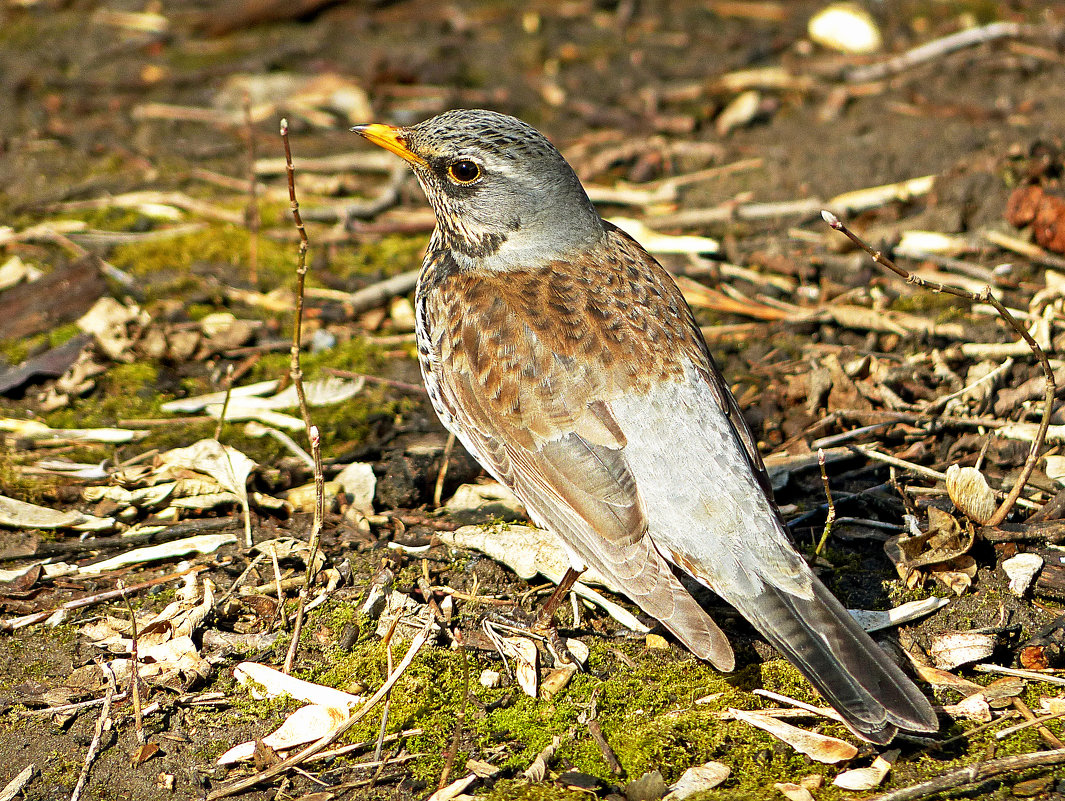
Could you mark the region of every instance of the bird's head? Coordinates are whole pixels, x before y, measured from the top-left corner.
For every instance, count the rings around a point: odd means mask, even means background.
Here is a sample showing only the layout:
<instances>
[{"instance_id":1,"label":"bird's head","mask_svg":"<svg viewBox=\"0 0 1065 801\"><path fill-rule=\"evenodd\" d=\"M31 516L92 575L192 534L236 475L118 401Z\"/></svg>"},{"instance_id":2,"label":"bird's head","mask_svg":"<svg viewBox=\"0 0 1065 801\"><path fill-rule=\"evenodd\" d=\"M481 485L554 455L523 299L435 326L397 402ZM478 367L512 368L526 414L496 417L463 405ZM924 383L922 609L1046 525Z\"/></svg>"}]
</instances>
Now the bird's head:
<instances>
[{"instance_id":1,"label":"bird's head","mask_svg":"<svg viewBox=\"0 0 1065 801\"><path fill-rule=\"evenodd\" d=\"M351 130L406 160L412 167L436 215L441 240L466 264L502 269L533 266L555 260L599 240L604 234L603 224L572 169L555 147L537 130L515 118L487 110L452 110L407 128L376 124L357 126Z\"/></svg>"}]
</instances>

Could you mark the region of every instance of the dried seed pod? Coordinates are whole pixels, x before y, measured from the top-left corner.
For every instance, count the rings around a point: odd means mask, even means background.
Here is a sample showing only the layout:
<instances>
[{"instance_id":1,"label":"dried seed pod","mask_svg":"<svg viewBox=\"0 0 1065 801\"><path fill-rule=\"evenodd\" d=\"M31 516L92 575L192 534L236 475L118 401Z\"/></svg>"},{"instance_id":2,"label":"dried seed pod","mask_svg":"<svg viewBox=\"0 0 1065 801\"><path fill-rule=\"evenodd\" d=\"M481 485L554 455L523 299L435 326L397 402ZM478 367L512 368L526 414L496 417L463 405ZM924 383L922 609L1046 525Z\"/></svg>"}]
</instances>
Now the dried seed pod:
<instances>
[{"instance_id":1,"label":"dried seed pod","mask_svg":"<svg viewBox=\"0 0 1065 801\"><path fill-rule=\"evenodd\" d=\"M946 486L949 496L956 507L974 521L981 524L987 523L993 515L997 505L994 494L983 475L975 467L961 467L955 464L950 466L946 472Z\"/></svg>"}]
</instances>

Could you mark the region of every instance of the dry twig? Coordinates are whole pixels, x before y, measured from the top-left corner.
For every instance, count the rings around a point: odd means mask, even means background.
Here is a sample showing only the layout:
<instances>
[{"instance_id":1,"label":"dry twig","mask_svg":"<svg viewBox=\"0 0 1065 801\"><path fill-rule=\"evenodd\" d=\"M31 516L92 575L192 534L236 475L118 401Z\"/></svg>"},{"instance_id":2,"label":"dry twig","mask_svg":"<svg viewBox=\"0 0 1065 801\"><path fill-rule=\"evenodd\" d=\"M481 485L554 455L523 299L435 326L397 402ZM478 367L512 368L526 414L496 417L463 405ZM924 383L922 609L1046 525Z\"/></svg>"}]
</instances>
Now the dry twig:
<instances>
[{"instance_id":1,"label":"dry twig","mask_svg":"<svg viewBox=\"0 0 1065 801\"><path fill-rule=\"evenodd\" d=\"M92 765L98 753L104 729L109 719L112 702L117 689L115 677L110 668L105 665L100 665L108 680L108 687L105 695L101 712L98 718L93 737L89 747L83 767L71 796L71 801L79 801L82 792L88 779Z\"/></svg>"},{"instance_id":2,"label":"dry twig","mask_svg":"<svg viewBox=\"0 0 1065 801\"><path fill-rule=\"evenodd\" d=\"M281 120L281 134L284 146L286 169L291 210L300 238L297 269L296 309L293 324L290 373L297 394L301 415L309 437L314 465L315 491L315 507L305 579L299 593L296 621L292 638L285 662L284 673L290 672L298 647L310 584L314 577L319 537L324 517L324 478L322 473L319 431L311 422L302 379L302 371L300 363L301 335L307 267L306 260L308 245L308 239L296 195L287 120Z\"/></svg>"},{"instance_id":3,"label":"dry twig","mask_svg":"<svg viewBox=\"0 0 1065 801\"><path fill-rule=\"evenodd\" d=\"M1065 763L1065 749L1012 756L976 763L954 771L947 772L925 782L872 797L866 801L913 801L957 787L975 784L1002 774L1039 767Z\"/></svg>"},{"instance_id":4,"label":"dry twig","mask_svg":"<svg viewBox=\"0 0 1065 801\"><path fill-rule=\"evenodd\" d=\"M964 48L1004 38L1015 38L1023 35L1027 28L1023 25L1013 22L997 22L979 27L967 29L934 40L907 51L900 55L878 63L849 70L845 77L848 82L861 83L879 80Z\"/></svg>"},{"instance_id":5,"label":"dry twig","mask_svg":"<svg viewBox=\"0 0 1065 801\"><path fill-rule=\"evenodd\" d=\"M139 744L144 745L146 741L143 726L143 720L139 687L140 683L138 649L138 629L136 617L123 583L119 580L118 585L130 616L131 634L131 680L130 690L132 695L134 712L136 737Z\"/></svg>"}]
</instances>

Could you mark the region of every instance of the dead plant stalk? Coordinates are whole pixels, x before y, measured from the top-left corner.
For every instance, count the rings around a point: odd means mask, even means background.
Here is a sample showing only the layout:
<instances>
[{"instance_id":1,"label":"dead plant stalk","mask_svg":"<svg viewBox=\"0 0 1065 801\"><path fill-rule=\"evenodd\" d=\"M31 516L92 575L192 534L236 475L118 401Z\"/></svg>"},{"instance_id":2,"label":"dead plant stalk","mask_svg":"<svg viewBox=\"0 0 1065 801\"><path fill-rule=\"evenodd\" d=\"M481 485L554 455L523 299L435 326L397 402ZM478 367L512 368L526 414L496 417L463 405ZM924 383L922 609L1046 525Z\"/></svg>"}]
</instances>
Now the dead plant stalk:
<instances>
[{"instance_id":1,"label":"dead plant stalk","mask_svg":"<svg viewBox=\"0 0 1065 801\"><path fill-rule=\"evenodd\" d=\"M289 649L285 658L284 672L289 674L297 652L310 584L314 577L319 538L324 517L324 480L321 461L319 431L311 422L302 379L300 356L307 262L308 239L300 211L295 188L294 171L288 134L288 124L286 119L281 119L281 135L284 147L289 196L291 209L300 240L298 252L297 273L296 308L293 322L290 373L297 394L301 415L308 434L314 463L315 505L304 584L300 590L295 624ZM279 597L279 603L283 604L283 598Z\"/></svg>"}]
</instances>

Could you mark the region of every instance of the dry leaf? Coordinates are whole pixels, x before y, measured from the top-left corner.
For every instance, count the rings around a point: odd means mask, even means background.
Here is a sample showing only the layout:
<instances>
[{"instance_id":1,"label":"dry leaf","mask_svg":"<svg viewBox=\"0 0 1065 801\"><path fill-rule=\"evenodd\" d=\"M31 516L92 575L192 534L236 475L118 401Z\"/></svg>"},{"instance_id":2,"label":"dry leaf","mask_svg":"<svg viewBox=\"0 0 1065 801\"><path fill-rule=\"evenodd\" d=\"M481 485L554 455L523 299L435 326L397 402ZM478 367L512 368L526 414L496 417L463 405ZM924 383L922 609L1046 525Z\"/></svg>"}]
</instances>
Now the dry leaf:
<instances>
[{"instance_id":1,"label":"dry leaf","mask_svg":"<svg viewBox=\"0 0 1065 801\"><path fill-rule=\"evenodd\" d=\"M840 739L807 731L762 714L734 709L728 710L737 720L742 720L775 736L798 751L817 761L830 764L852 759L858 752L856 747Z\"/></svg>"},{"instance_id":2,"label":"dry leaf","mask_svg":"<svg viewBox=\"0 0 1065 801\"><path fill-rule=\"evenodd\" d=\"M139 564L184 556L195 553L199 554L212 553L224 545L236 543L237 539L232 533L200 535L132 550L109 559L80 567L78 572L84 576L113 570L130 565Z\"/></svg>"},{"instance_id":3,"label":"dry leaf","mask_svg":"<svg viewBox=\"0 0 1065 801\"><path fill-rule=\"evenodd\" d=\"M470 773L466 777L459 779L440 789L433 793L426 801L457 801L462 793L479 778L476 773Z\"/></svg>"},{"instance_id":4,"label":"dry leaf","mask_svg":"<svg viewBox=\"0 0 1065 801\"><path fill-rule=\"evenodd\" d=\"M700 236L680 236L663 234L652 229L640 220L624 217L612 217L609 221L636 240L650 253L683 254L713 254L720 251L720 242L711 238Z\"/></svg>"},{"instance_id":5,"label":"dry leaf","mask_svg":"<svg viewBox=\"0 0 1065 801\"><path fill-rule=\"evenodd\" d=\"M570 560L557 537L550 532L528 526L511 524L485 528L481 526L463 526L453 532L441 531L436 534L441 540L451 545L480 551L511 568L521 577L527 580L540 573L556 584L560 582L570 564ZM573 592L603 609L614 619L631 630L646 633L649 629L623 607L604 597L587 586L588 583L598 583L615 592L622 592L620 587L607 582L592 570L587 570L573 587Z\"/></svg>"},{"instance_id":6,"label":"dry leaf","mask_svg":"<svg viewBox=\"0 0 1065 801\"><path fill-rule=\"evenodd\" d=\"M988 657L994 650L997 643L996 634L973 632L954 632L935 636L932 641L930 651L937 667L944 670L950 670L962 665L980 661Z\"/></svg>"},{"instance_id":7,"label":"dry leaf","mask_svg":"<svg viewBox=\"0 0 1065 801\"><path fill-rule=\"evenodd\" d=\"M237 496L244 511L245 531L246 542L249 547L252 543L250 521L250 512L247 489L247 481L257 464L235 448L223 445L214 439L203 439L189 447L169 450L158 457L160 463L172 469L181 468L208 475L230 492Z\"/></svg>"},{"instance_id":8,"label":"dry leaf","mask_svg":"<svg viewBox=\"0 0 1065 801\"><path fill-rule=\"evenodd\" d=\"M936 611L949 603L951 599L932 596L923 600L908 602L886 611L848 609L848 611L867 632L873 632L906 623Z\"/></svg>"},{"instance_id":9,"label":"dry leaf","mask_svg":"<svg viewBox=\"0 0 1065 801\"><path fill-rule=\"evenodd\" d=\"M814 797L809 789L798 784L792 783L775 783L774 787L784 795L790 801L814 801Z\"/></svg>"},{"instance_id":10,"label":"dry leaf","mask_svg":"<svg viewBox=\"0 0 1065 801\"><path fill-rule=\"evenodd\" d=\"M143 763L155 755L160 752L160 747L155 743L149 742L142 745L131 754L131 767L136 767Z\"/></svg>"},{"instance_id":11,"label":"dry leaf","mask_svg":"<svg viewBox=\"0 0 1065 801\"><path fill-rule=\"evenodd\" d=\"M976 692L956 704L942 706L943 712L955 719L965 719L983 723L992 721L992 715L990 707L983 693Z\"/></svg>"},{"instance_id":12,"label":"dry leaf","mask_svg":"<svg viewBox=\"0 0 1065 801\"><path fill-rule=\"evenodd\" d=\"M711 761L702 765L689 768L685 771L677 782L671 786L663 801L681 801L691 795L717 787L727 779L730 773L730 767L717 761Z\"/></svg>"},{"instance_id":13,"label":"dry leaf","mask_svg":"<svg viewBox=\"0 0 1065 801\"><path fill-rule=\"evenodd\" d=\"M867 11L856 4L848 2L836 2L825 7L812 16L808 24L807 32L810 39L823 47L840 52L854 54L870 54L882 49L882 38L875 21Z\"/></svg>"},{"instance_id":14,"label":"dry leaf","mask_svg":"<svg viewBox=\"0 0 1065 801\"><path fill-rule=\"evenodd\" d=\"M117 524L113 518L100 518L73 510L61 511L29 503L0 495L0 526L12 528L45 529L69 528L74 530L99 532L113 529Z\"/></svg>"},{"instance_id":15,"label":"dry leaf","mask_svg":"<svg viewBox=\"0 0 1065 801\"><path fill-rule=\"evenodd\" d=\"M538 652L534 641L524 637L509 637L498 640L504 653L515 661L515 673L518 684L527 695L537 699L539 678L538 673Z\"/></svg>"},{"instance_id":16,"label":"dry leaf","mask_svg":"<svg viewBox=\"0 0 1065 801\"><path fill-rule=\"evenodd\" d=\"M51 440L71 440L85 442L97 442L113 444L119 444L137 441L147 436L151 432L144 430L117 428L68 429L54 429L36 420L22 420L7 418L0 418L0 431L7 431L15 434L21 438L39 442Z\"/></svg>"},{"instance_id":17,"label":"dry leaf","mask_svg":"<svg viewBox=\"0 0 1065 801\"><path fill-rule=\"evenodd\" d=\"M892 766L902 752L898 749L892 749L877 757L870 766L842 772L833 780L833 784L845 790L856 791L865 791L873 789L881 784Z\"/></svg>"},{"instance_id":18,"label":"dry leaf","mask_svg":"<svg viewBox=\"0 0 1065 801\"><path fill-rule=\"evenodd\" d=\"M347 711L332 707L310 704L296 710L274 731L261 739L262 743L275 751L285 751L319 739L327 734L347 718ZM233 747L220 756L216 762L220 765L231 764L252 759L258 741L249 741Z\"/></svg>"},{"instance_id":19,"label":"dry leaf","mask_svg":"<svg viewBox=\"0 0 1065 801\"><path fill-rule=\"evenodd\" d=\"M286 694L293 698L312 704L347 712L349 706L362 703L364 698L290 676L270 667L255 662L243 662L234 667L234 677L241 686L247 686L251 695L257 699L278 697Z\"/></svg>"}]
</instances>

